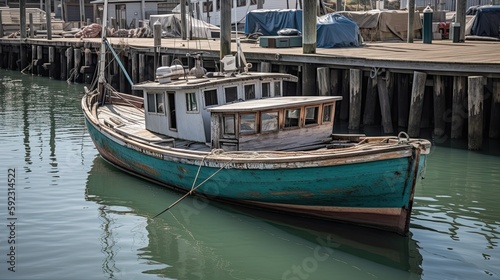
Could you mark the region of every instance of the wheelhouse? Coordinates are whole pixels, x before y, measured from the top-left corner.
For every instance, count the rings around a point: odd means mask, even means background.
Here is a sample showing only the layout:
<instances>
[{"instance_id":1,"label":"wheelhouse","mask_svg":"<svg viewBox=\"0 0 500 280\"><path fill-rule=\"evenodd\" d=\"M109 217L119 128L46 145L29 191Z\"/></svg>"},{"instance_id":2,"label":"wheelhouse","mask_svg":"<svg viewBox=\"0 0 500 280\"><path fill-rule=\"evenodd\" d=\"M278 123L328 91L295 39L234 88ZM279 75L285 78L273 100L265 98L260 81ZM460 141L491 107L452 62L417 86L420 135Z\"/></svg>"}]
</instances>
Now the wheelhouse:
<instances>
[{"instance_id":1,"label":"wheelhouse","mask_svg":"<svg viewBox=\"0 0 500 280\"><path fill-rule=\"evenodd\" d=\"M211 115L211 122L212 148L221 148L225 150L293 150L303 146L316 145L322 142L332 134L335 111L335 103L343 98L338 96L289 96L287 97L277 97L269 99L261 99L235 103L209 108Z\"/></svg>"}]
</instances>

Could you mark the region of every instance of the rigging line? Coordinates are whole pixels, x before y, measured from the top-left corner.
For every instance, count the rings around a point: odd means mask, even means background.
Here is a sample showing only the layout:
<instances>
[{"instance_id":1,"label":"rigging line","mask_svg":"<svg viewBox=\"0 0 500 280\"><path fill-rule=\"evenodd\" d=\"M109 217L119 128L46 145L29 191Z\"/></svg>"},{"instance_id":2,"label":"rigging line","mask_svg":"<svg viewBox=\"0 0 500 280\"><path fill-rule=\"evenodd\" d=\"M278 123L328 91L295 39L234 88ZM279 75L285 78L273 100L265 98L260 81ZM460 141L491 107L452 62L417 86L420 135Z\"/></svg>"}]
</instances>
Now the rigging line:
<instances>
[{"instance_id":1,"label":"rigging line","mask_svg":"<svg viewBox=\"0 0 500 280\"><path fill-rule=\"evenodd\" d=\"M213 177L233 161L231 159L222 166L219 169L206 179L195 187L194 187L188 192L164 210L156 215L151 219L153 219L159 216L167 211L173 207L188 196L193 193L198 188L202 186L202 185ZM201 167L201 162L200 164L200 169ZM193 185L194 186L194 182Z\"/></svg>"}]
</instances>

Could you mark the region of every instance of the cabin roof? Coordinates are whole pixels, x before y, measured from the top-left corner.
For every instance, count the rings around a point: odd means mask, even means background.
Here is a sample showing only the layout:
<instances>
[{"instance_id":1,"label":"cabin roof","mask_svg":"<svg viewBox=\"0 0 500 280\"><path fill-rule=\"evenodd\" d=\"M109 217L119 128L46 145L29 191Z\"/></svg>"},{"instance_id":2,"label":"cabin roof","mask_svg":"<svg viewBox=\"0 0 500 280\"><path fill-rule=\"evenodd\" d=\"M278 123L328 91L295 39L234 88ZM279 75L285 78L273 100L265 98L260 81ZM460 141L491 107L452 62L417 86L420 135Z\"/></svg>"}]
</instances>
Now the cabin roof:
<instances>
[{"instance_id":1,"label":"cabin roof","mask_svg":"<svg viewBox=\"0 0 500 280\"><path fill-rule=\"evenodd\" d=\"M208 108L208 111L213 112L249 112L269 110L273 109L295 107L319 104L343 100L341 96L286 96L284 97L277 97L239 102Z\"/></svg>"},{"instance_id":2,"label":"cabin roof","mask_svg":"<svg viewBox=\"0 0 500 280\"><path fill-rule=\"evenodd\" d=\"M165 83L161 84L157 82L147 82L133 85L133 90L175 90L186 89L203 88L214 87L223 84L234 84L239 81L243 82L258 79L281 79L295 82L298 78L290 74L280 73L254 72L250 72L246 74L238 74L234 76L219 76L210 78L204 77L200 78L196 78L190 75L187 80L183 78L173 80L169 83Z\"/></svg>"}]
</instances>

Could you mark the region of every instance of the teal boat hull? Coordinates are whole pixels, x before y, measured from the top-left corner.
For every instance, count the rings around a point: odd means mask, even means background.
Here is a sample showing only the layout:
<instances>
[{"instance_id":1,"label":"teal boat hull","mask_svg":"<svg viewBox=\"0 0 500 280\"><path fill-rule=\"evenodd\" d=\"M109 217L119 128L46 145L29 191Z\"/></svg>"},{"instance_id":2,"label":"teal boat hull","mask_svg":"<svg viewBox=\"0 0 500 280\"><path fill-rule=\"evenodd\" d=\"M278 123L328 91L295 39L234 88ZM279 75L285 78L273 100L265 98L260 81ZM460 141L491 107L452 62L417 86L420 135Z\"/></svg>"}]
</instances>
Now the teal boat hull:
<instances>
[{"instance_id":1,"label":"teal boat hull","mask_svg":"<svg viewBox=\"0 0 500 280\"><path fill-rule=\"evenodd\" d=\"M404 234L408 231L409 222L415 185L419 181L425 165L427 154L417 153L418 149L408 146L362 154L352 158L343 156L338 159L312 160L307 163L300 162L256 163L249 164L238 161L213 161L207 156L194 159L177 153L169 154L158 153L127 141L95 124L86 118L89 133L102 157L119 168L148 180L186 192L196 187L196 194L229 202L326 219L346 222L379 228Z\"/></svg>"}]
</instances>

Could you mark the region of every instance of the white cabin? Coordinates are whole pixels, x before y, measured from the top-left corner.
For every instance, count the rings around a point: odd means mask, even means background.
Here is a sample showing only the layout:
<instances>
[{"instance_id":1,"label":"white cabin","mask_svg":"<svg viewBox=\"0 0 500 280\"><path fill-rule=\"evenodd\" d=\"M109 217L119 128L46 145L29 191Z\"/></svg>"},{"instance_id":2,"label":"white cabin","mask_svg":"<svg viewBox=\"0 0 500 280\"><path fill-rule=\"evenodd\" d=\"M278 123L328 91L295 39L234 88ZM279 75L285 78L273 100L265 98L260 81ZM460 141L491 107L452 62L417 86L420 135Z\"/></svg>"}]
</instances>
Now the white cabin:
<instances>
[{"instance_id":1,"label":"white cabin","mask_svg":"<svg viewBox=\"0 0 500 280\"><path fill-rule=\"evenodd\" d=\"M208 77L197 78L193 77L174 79L167 83L150 82L133 85L133 90L143 90L146 129L161 134L174 138L196 142L211 143L211 128L210 113L208 109L225 104L248 100L263 99L282 95L283 81L297 82L297 77L288 74L276 73L251 73L226 76L208 75Z\"/></svg>"}]
</instances>

